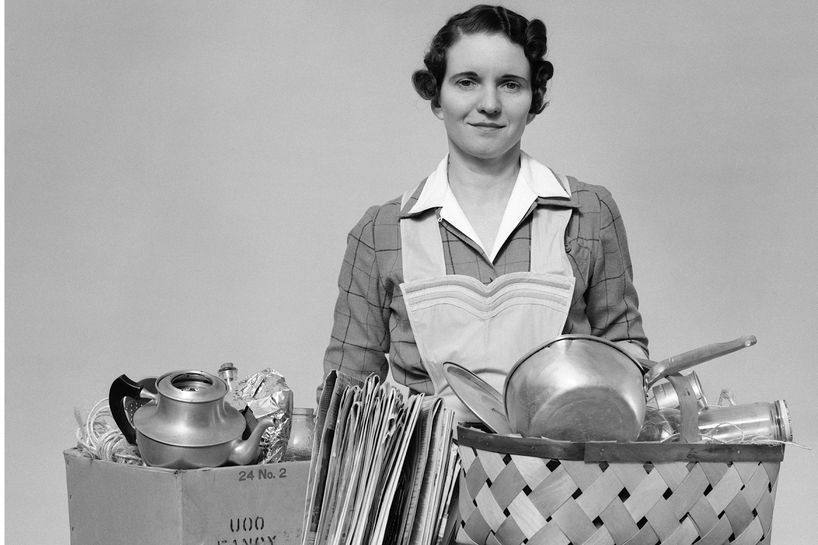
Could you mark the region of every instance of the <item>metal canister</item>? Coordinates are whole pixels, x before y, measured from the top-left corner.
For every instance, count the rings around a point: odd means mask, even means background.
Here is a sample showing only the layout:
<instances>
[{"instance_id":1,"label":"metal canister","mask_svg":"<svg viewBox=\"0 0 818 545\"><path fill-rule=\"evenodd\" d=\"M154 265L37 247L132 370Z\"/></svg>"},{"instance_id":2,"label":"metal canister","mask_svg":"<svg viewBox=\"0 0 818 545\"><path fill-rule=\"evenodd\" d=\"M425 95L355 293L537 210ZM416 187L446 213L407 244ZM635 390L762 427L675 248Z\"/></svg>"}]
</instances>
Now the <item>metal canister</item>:
<instances>
[{"instance_id":1,"label":"metal canister","mask_svg":"<svg viewBox=\"0 0 818 545\"><path fill-rule=\"evenodd\" d=\"M778 400L771 403L761 402L729 406L722 406L710 407L699 412L699 430L703 437L722 442L757 442L766 440L789 441L793 440L790 418L786 402L782 400Z\"/></svg>"},{"instance_id":2,"label":"metal canister","mask_svg":"<svg viewBox=\"0 0 818 545\"><path fill-rule=\"evenodd\" d=\"M651 389L648 402L652 404L659 409L679 408L679 398L674 388L670 382L662 382ZM708 407L708 403L704 395L702 387L698 377L694 371L687 375L683 375L697 400L699 409L704 409Z\"/></svg>"}]
</instances>

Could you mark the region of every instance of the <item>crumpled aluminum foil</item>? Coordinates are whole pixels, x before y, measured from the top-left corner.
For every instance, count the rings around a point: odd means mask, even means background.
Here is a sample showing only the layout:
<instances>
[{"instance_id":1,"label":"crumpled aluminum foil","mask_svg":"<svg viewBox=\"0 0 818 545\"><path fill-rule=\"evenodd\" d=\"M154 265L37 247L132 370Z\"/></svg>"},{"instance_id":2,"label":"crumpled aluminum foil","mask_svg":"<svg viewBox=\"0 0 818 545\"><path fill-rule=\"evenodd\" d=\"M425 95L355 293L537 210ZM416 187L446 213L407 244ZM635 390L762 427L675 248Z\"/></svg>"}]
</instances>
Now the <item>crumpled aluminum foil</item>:
<instances>
[{"instance_id":1,"label":"crumpled aluminum foil","mask_svg":"<svg viewBox=\"0 0 818 545\"><path fill-rule=\"evenodd\" d=\"M293 393L280 373L270 368L266 368L256 373L251 375L239 381L233 391L234 399L244 402L252 416L245 414L248 422L253 419L258 420L267 416L272 415L275 419L275 424L264 431L261 440L261 446L262 456L258 463L271 463L280 462L285 455L291 428Z\"/></svg>"}]
</instances>

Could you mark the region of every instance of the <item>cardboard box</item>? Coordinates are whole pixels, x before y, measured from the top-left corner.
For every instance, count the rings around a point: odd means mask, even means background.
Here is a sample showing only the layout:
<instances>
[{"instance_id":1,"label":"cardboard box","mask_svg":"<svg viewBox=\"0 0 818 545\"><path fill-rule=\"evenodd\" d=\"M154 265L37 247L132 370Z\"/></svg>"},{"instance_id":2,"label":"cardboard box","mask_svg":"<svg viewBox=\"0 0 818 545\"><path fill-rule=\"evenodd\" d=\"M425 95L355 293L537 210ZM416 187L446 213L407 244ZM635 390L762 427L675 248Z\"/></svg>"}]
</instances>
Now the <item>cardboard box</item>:
<instances>
[{"instance_id":1,"label":"cardboard box","mask_svg":"<svg viewBox=\"0 0 818 545\"><path fill-rule=\"evenodd\" d=\"M131 465L90 459L82 456L74 448L64 451L66 465L71 545L300 545L309 461L189 470L172 470Z\"/></svg>"}]
</instances>

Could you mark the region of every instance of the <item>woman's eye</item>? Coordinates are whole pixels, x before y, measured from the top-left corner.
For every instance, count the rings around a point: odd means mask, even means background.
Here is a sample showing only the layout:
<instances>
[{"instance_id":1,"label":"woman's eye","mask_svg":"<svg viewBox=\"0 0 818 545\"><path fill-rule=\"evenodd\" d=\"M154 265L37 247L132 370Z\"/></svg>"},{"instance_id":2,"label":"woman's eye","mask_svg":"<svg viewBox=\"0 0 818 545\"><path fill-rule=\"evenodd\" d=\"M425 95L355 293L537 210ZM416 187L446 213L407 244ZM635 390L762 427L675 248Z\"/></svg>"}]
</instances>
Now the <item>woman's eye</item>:
<instances>
[{"instance_id":1,"label":"woman's eye","mask_svg":"<svg viewBox=\"0 0 818 545\"><path fill-rule=\"evenodd\" d=\"M519 82L515 81L507 81L503 83L504 87L509 90L514 91L521 90L522 86Z\"/></svg>"},{"instance_id":2,"label":"woman's eye","mask_svg":"<svg viewBox=\"0 0 818 545\"><path fill-rule=\"evenodd\" d=\"M476 83L472 80L465 79L463 80L457 80L456 85L462 88L470 88L474 86L475 84Z\"/></svg>"}]
</instances>

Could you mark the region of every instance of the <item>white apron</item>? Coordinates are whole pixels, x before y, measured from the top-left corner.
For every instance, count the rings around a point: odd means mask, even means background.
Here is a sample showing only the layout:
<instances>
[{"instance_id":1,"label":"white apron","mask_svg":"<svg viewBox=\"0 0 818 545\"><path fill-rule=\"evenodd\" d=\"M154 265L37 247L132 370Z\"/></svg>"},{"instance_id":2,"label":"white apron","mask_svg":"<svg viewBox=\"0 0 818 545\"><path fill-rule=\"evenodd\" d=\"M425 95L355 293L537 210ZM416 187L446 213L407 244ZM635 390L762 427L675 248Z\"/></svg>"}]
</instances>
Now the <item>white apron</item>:
<instances>
[{"instance_id":1,"label":"white apron","mask_svg":"<svg viewBox=\"0 0 818 545\"><path fill-rule=\"evenodd\" d=\"M420 218L409 217L400 220L404 282L400 286L421 360L433 384L435 394L441 396L448 407L456 411L456 420L460 422L477 422L478 418L459 400L448 384L442 367L445 362L455 362L471 370L502 393L505 378L516 361L531 349L561 334L570 308L575 280L565 249L564 232L572 211L537 208L533 211L530 272L520 272L503 275L486 285L475 278L462 275L447 275L438 221L436 214L425 214ZM567 180L559 177L564 188L569 192ZM412 192L403 195L403 208Z\"/></svg>"}]
</instances>

